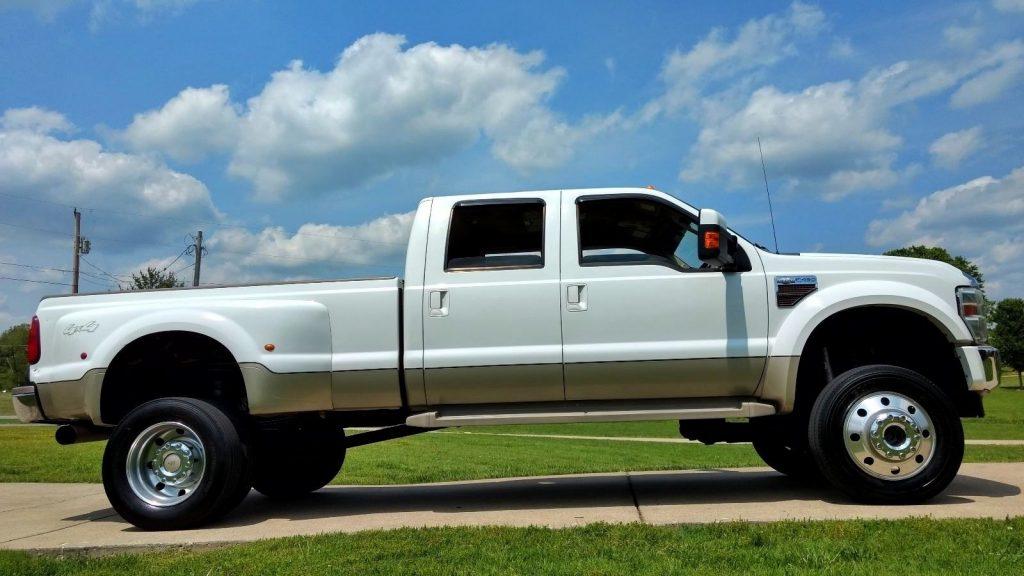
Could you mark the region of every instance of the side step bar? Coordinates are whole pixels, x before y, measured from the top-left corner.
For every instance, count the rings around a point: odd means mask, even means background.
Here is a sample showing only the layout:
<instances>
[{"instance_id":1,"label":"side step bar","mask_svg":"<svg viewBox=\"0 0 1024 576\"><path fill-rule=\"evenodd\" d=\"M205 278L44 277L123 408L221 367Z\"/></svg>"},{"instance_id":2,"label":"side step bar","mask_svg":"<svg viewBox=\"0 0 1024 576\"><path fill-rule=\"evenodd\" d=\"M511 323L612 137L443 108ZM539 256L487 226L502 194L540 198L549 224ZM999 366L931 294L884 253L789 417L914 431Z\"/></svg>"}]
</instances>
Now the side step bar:
<instances>
[{"instance_id":1,"label":"side step bar","mask_svg":"<svg viewBox=\"0 0 1024 576\"><path fill-rule=\"evenodd\" d=\"M624 402L590 401L554 403L496 405L475 405L447 407L440 410L411 415L406 420L406 426L421 428L439 428L461 426L627 421L650 420L686 420L760 417L776 414L775 406L751 400L731 398L709 398L684 400L655 400Z\"/></svg>"}]
</instances>

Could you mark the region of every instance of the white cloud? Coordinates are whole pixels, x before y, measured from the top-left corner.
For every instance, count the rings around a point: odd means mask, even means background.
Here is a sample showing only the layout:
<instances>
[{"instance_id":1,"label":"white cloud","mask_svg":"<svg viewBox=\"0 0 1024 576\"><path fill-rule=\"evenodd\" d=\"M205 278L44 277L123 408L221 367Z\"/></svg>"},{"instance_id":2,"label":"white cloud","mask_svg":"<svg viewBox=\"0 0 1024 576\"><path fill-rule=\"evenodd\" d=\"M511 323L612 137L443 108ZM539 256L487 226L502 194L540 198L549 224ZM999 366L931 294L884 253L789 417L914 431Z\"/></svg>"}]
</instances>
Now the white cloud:
<instances>
[{"instance_id":1,"label":"white cloud","mask_svg":"<svg viewBox=\"0 0 1024 576\"><path fill-rule=\"evenodd\" d=\"M52 22L58 14L71 5L75 3L75 0L0 0L0 11L7 10L19 10L23 9L32 11L39 18L45 22Z\"/></svg>"},{"instance_id":2,"label":"white cloud","mask_svg":"<svg viewBox=\"0 0 1024 576\"><path fill-rule=\"evenodd\" d=\"M771 177L781 178L788 189L814 192L827 200L836 200L858 191L890 187L915 168L898 168L896 162L903 139L886 127L891 113L896 107L955 88L950 103L955 106L971 105L1000 96L1016 78L1018 66L1024 66L1024 43L1017 41L969 55L959 62L902 61L885 68L870 71L858 81L844 81L815 85L798 92L784 92L772 86L758 88L741 106L731 107L707 97L700 119L702 130L679 175L684 180L719 178L734 186L754 184L760 177L760 164L755 138L761 137Z\"/></svg>"},{"instance_id":3,"label":"white cloud","mask_svg":"<svg viewBox=\"0 0 1024 576\"><path fill-rule=\"evenodd\" d=\"M751 183L760 177L761 166L756 138L760 137L771 176L784 179L790 188L810 183L820 187L820 193L829 199L837 199L856 190L893 184L899 176L892 167L901 139L884 128L885 109L866 101L859 86L847 81L815 86L796 93L782 92L773 87L762 88L753 93L743 108L702 129L681 177L689 181L720 177L737 186Z\"/></svg>"},{"instance_id":4,"label":"white cloud","mask_svg":"<svg viewBox=\"0 0 1024 576\"><path fill-rule=\"evenodd\" d=\"M104 217L91 223L92 229L127 239L156 238L170 227L165 224L154 226L153 218L177 218L210 219L219 217L206 187L192 176L171 170L166 165L151 158L107 151L97 142L86 139L67 140L57 137L56 132L70 129L71 124L60 114L39 109L14 109L4 112L0 137L0 192L16 197L24 197L64 204L76 204L110 211ZM50 211L27 210L20 218L20 223L53 229L52 222L32 220ZM113 250L124 250L124 246L108 246Z\"/></svg>"},{"instance_id":5,"label":"white cloud","mask_svg":"<svg viewBox=\"0 0 1024 576\"><path fill-rule=\"evenodd\" d=\"M983 131L981 126L976 126L971 128L946 134L934 141L928 149L931 154L936 165L951 170L957 168L961 162L976 152L982 145L982 137Z\"/></svg>"},{"instance_id":6,"label":"white cloud","mask_svg":"<svg viewBox=\"0 0 1024 576\"><path fill-rule=\"evenodd\" d=\"M224 152L230 150L237 142L239 118L235 107L231 102L228 87L224 85L215 85L208 88L187 88L166 103L162 108L134 115L133 121L117 138L124 141L130 148L139 151L160 151L179 161L194 161L211 152Z\"/></svg>"},{"instance_id":7,"label":"white cloud","mask_svg":"<svg viewBox=\"0 0 1024 576\"><path fill-rule=\"evenodd\" d=\"M993 5L997 10L1005 12L1024 12L1024 0L993 0Z\"/></svg>"},{"instance_id":8,"label":"white cloud","mask_svg":"<svg viewBox=\"0 0 1024 576\"><path fill-rule=\"evenodd\" d=\"M6 110L0 118L0 128L6 131L24 130L43 133L56 132L70 132L74 130L74 126L62 115L56 112L33 106L33 107L10 109Z\"/></svg>"},{"instance_id":9,"label":"white cloud","mask_svg":"<svg viewBox=\"0 0 1024 576\"><path fill-rule=\"evenodd\" d=\"M89 1L81 0L0 0L0 10L28 10L34 12L43 22L53 22L59 14L75 4L89 4L89 27L96 32L103 24L120 18L123 13L134 14L140 22L147 22L161 15L177 15L200 0L93 0Z\"/></svg>"},{"instance_id":10,"label":"white cloud","mask_svg":"<svg viewBox=\"0 0 1024 576\"><path fill-rule=\"evenodd\" d=\"M525 171L548 168L567 162L579 142L608 127L616 116L588 119L574 125L558 117L546 104L565 74L560 68L542 69L543 55L539 52L521 53L497 43L482 48L426 43L403 49L405 37L378 33L359 39L341 54L334 68L323 73L296 61L274 74L259 94L249 100L239 115L224 86L185 90L160 109L139 115L122 136L137 149L160 150L175 158L193 158L205 152L233 147L228 172L252 182L258 199L270 200L354 187L404 167L433 162L466 149L484 137L490 142L492 154L510 167Z\"/></svg>"},{"instance_id":11,"label":"white cloud","mask_svg":"<svg viewBox=\"0 0 1024 576\"><path fill-rule=\"evenodd\" d=\"M946 42L951 46L955 48L968 48L973 47L981 36L983 31L980 26L970 26L953 25L946 27L943 31L943 36Z\"/></svg>"},{"instance_id":12,"label":"white cloud","mask_svg":"<svg viewBox=\"0 0 1024 576\"><path fill-rule=\"evenodd\" d=\"M292 234L279 227L269 227L257 232L236 228L223 228L211 236L208 243L211 258L218 265L209 268L211 274L204 274L204 282L224 283L286 275L301 276L337 277L354 269L362 275L367 268L377 273L383 268L396 269L403 259L415 212L386 215L358 225L342 226L313 223L304 224Z\"/></svg>"},{"instance_id":13,"label":"white cloud","mask_svg":"<svg viewBox=\"0 0 1024 576\"><path fill-rule=\"evenodd\" d=\"M837 59L846 59L851 58L856 55L856 51L848 38L837 38L832 43L829 49L829 57Z\"/></svg>"},{"instance_id":14,"label":"white cloud","mask_svg":"<svg viewBox=\"0 0 1024 576\"><path fill-rule=\"evenodd\" d=\"M1010 88L1024 80L1024 41L1017 40L999 45L993 50L978 57L974 63L973 75L954 92L950 99L951 105L955 108L965 108L992 101L1000 97Z\"/></svg>"},{"instance_id":15,"label":"white cloud","mask_svg":"<svg viewBox=\"0 0 1024 576\"><path fill-rule=\"evenodd\" d=\"M865 238L869 245L887 248L918 244L943 246L954 253L961 254L978 264L985 275L987 291L997 298L1021 295L1021 288L1024 284L1024 167L1019 167L1002 179L989 176L981 177L957 186L935 192L919 200L915 206L892 219L880 219L870 223Z\"/></svg>"},{"instance_id":16,"label":"white cloud","mask_svg":"<svg viewBox=\"0 0 1024 576\"><path fill-rule=\"evenodd\" d=\"M796 52L796 40L815 35L826 27L826 20L823 12L815 6L794 2L787 12L747 21L730 40L727 30L715 28L703 39L686 52L676 50L669 55L661 71L661 78L666 87L664 95L648 104L641 114L643 120L650 120L662 113L674 113L698 104L701 96L710 83L774 64Z\"/></svg>"}]
</instances>

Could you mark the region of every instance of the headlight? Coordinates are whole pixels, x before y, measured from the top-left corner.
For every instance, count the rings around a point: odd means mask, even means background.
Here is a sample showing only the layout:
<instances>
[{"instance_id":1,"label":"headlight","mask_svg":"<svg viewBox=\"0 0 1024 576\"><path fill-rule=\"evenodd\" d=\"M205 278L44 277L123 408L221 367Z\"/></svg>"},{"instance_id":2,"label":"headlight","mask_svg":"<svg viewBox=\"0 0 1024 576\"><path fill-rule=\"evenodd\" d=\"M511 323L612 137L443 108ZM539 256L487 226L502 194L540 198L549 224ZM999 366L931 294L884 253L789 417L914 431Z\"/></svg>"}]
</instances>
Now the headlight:
<instances>
[{"instance_id":1,"label":"headlight","mask_svg":"<svg viewBox=\"0 0 1024 576\"><path fill-rule=\"evenodd\" d=\"M977 287L960 286L956 290L959 312L973 336L976 343L983 344L987 342L987 324L985 319L984 300L983 292Z\"/></svg>"}]
</instances>

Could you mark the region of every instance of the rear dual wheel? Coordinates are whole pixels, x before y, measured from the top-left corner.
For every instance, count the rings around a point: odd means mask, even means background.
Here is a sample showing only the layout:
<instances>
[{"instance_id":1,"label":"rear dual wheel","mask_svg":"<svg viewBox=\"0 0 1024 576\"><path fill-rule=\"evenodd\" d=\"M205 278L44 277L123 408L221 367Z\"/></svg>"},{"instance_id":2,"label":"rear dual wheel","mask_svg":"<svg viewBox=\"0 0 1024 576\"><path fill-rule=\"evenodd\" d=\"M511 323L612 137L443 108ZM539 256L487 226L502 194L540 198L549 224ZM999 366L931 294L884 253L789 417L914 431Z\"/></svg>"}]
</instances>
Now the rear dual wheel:
<instances>
[{"instance_id":1,"label":"rear dual wheel","mask_svg":"<svg viewBox=\"0 0 1024 576\"><path fill-rule=\"evenodd\" d=\"M345 440L343 430L332 422L316 417L298 417L265 424L255 432L253 488L265 496L275 499L289 499L299 497L319 489L326 485L339 473L345 458Z\"/></svg>"},{"instance_id":2,"label":"rear dual wheel","mask_svg":"<svg viewBox=\"0 0 1024 576\"><path fill-rule=\"evenodd\" d=\"M241 428L221 408L201 400L181 397L159 399L148 402L131 411L117 427L108 442L104 454L102 468L104 488L113 508L127 521L145 530L173 530L191 528L213 521L238 505L250 488L251 464Z\"/></svg>"}]
</instances>

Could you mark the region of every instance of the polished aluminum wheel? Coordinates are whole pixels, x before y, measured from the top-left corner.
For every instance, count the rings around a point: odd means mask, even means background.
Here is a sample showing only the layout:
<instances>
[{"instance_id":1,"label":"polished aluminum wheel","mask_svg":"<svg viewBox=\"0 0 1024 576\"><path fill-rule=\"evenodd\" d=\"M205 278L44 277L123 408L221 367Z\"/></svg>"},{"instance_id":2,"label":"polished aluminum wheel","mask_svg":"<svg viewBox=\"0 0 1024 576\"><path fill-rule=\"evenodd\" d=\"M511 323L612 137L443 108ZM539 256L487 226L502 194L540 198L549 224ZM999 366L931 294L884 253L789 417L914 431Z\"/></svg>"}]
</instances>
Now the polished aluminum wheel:
<instances>
[{"instance_id":1,"label":"polished aluminum wheel","mask_svg":"<svg viewBox=\"0 0 1024 576\"><path fill-rule=\"evenodd\" d=\"M141 432L130 447L127 458L127 476L130 487L137 497L151 505L161 507L173 506L186 500L202 482L206 462L204 445L196 433L189 427L179 422L162 422L153 425Z\"/></svg>"},{"instance_id":2,"label":"polished aluminum wheel","mask_svg":"<svg viewBox=\"0 0 1024 576\"><path fill-rule=\"evenodd\" d=\"M937 440L931 419L921 406L908 397L892 392L874 392L855 401L848 408L844 417L845 446L849 455L860 469L875 477L886 480L902 480L913 476L926 467L934 453Z\"/></svg>"}]
</instances>

